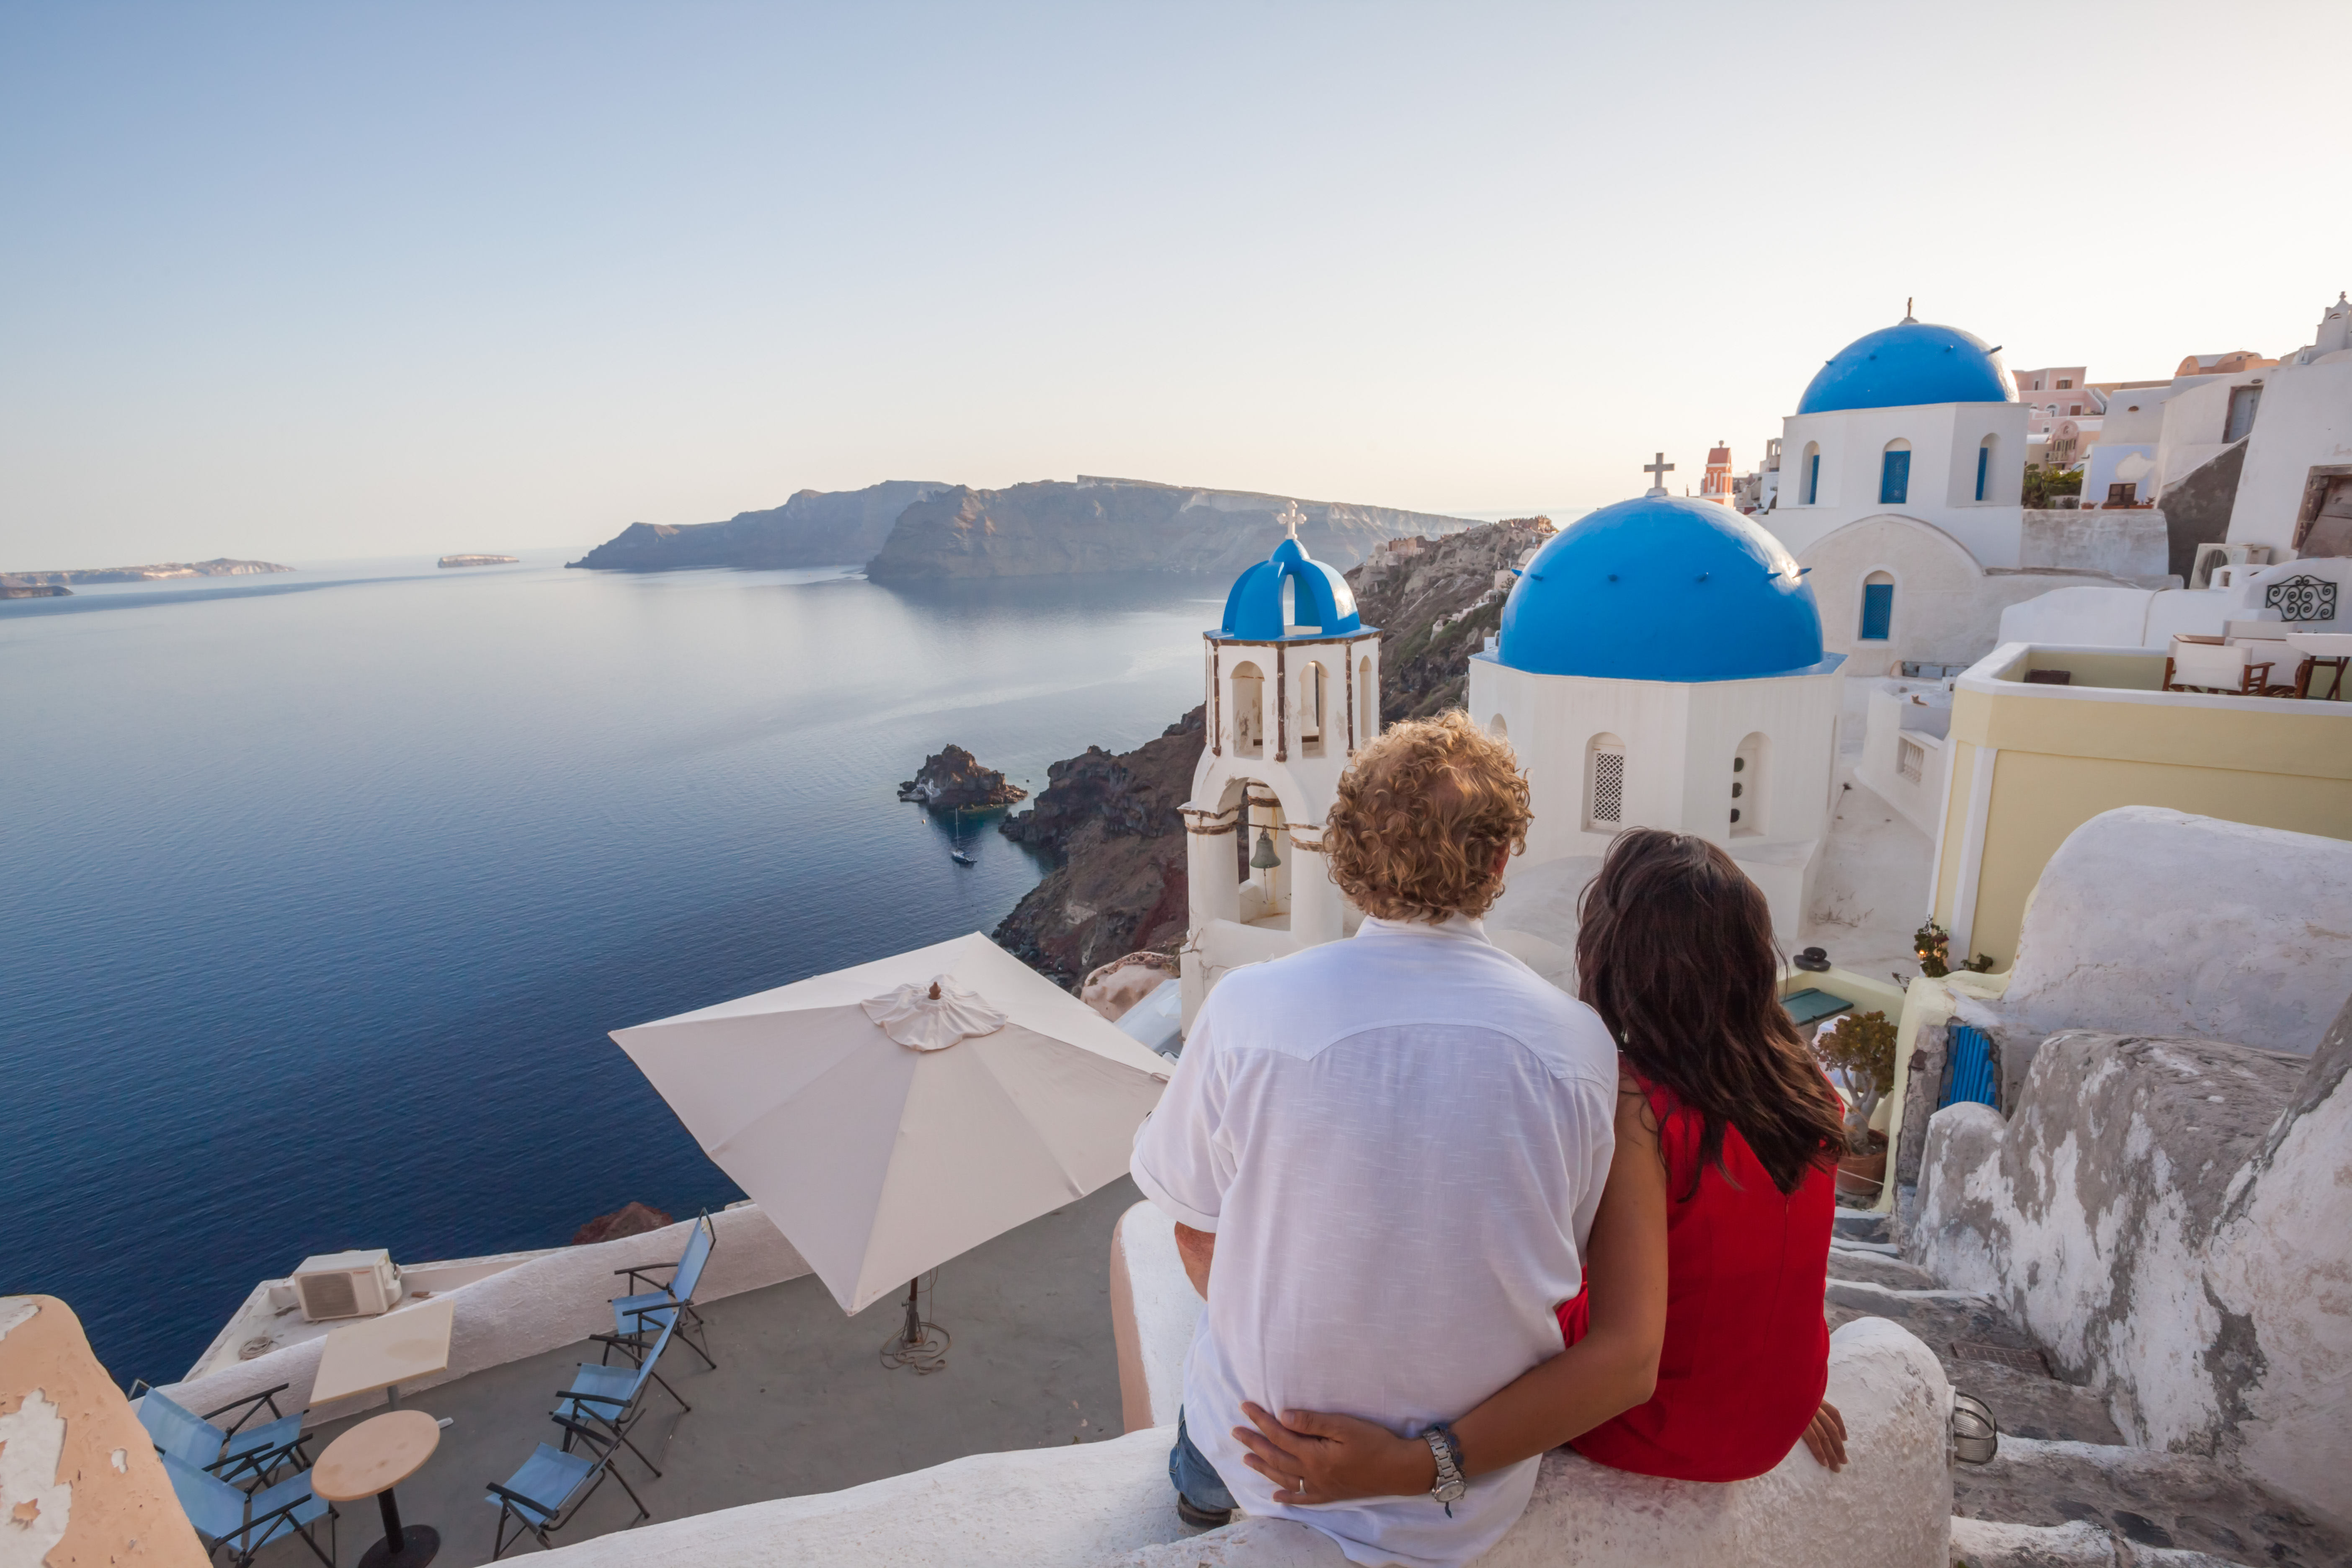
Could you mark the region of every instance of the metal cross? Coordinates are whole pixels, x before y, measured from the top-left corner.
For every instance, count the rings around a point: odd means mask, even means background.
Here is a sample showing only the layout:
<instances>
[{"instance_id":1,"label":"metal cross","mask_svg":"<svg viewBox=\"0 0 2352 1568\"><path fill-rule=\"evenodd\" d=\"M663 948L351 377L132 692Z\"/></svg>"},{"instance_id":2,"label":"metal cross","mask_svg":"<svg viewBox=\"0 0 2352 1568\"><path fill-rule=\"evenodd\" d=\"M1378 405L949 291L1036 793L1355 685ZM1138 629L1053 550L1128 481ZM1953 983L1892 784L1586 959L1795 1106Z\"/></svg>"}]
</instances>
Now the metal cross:
<instances>
[{"instance_id":1,"label":"metal cross","mask_svg":"<svg viewBox=\"0 0 2352 1568\"><path fill-rule=\"evenodd\" d=\"M1652 497L1668 494L1663 483L1664 474L1673 471L1676 466L1664 461L1663 450L1656 454L1653 464L1643 466L1643 471L1654 476L1654 482L1647 494Z\"/></svg>"}]
</instances>

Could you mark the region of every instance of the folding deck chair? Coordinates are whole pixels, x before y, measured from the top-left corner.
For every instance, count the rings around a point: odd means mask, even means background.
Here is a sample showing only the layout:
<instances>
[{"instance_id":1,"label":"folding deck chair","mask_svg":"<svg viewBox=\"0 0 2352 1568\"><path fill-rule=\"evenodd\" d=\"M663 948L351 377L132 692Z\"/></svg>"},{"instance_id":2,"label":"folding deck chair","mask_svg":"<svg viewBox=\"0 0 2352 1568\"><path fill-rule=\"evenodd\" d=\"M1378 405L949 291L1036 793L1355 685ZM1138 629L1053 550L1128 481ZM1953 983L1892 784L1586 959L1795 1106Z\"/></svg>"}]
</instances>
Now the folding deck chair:
<instances>
[{"instance_id":1,"label":"folding deck chair","mask_svg":"<svg viewBox=\"0 0 2352 1568\"><path fill-rule=\"evenodd\" d=\"M562 1449L543 1443L505 1483L490 1483L485 1500L500 1509L494 1542L493 1562L529 1535L545 1549L553 1549L550 1535L568 1525L610 1472L638 1510L631 1526L649 1517L649 1511L611 1464L618 1446L586 1427L558 1415L555 1420L568 1430Z\"/></svg>"},{"instance_id":2,"label":"folding deck chair","mask_svg":"<svg viewBox=\"0 0 2352 1568\"><path fill-rule=\"evenodd\" d=\"M300 1538L328 1568L335 1568L339 1532L337 1510L313 1491L308 1469L251 1494L166 1451L161 1458L177 1499L211 1555L226 1546L237 1568L249 1568L259 1549L289 1534ZM315 1540L315 1523L322 1516L331 1521L330 1546L322 1551Z\"/></svg>"},{"instance_id":3,"label":"folding deck chair","mask_svg":"<svg viewBox=\"0 0 2352 1568\"><path fill-rule=\"evenodd\" d=\"M629 1434L642 1417L650 1384L658 1383L685 1413L692 1409L659 1374L657 1363L678 1326L675 1316L661 1328L652 1346L635 1368L616 1368L596 1363L581 1363L572 1387L561 1391L552 1416L572 1434L592 1435L606 1447L625 1444L657 1479L662 1473L636 1447ZM568 1435L562 1447L569 1452L574 1437Z\"/></svg>"},{"instance_id":4,"label":"folding deck chair","mask_svg":"<svg viewBox=\"0 0 2352 1568\"><path fill-rule=\"evenodd\" d=\"M650 1264L614 1271L616 1276L627 1275L633 1286L645 1284L656 1287L613 1300L616 1330L614 1334L593 1336L606 1346L602 1358L608 1363L611 1352L617 1348L634 1363L642 1358L647 1336L667 1327L674 1318L679 1320L679 1337L712 1371L716 1369L694 1299L698 1281L715 1245L715 1228L707 1209L697 1219L680 1259L675 1264ZM667 1268L672 1275L667 1287L655 1282L651 1275Z\"/></svg>"},{"instance_id":5,"label":"folding deck chair","mask_svg":"<svg viewBox=\"0 0 2352 1568\"><path fill-rule=\"evenodd\" d=\"M132 1390L148 1389L139 1406L139 1418L159 1451L248 1491L266 1483L276 1471L289 1465L306 1470L310 1462L303 1447L303 1412L281 1415L274 1396L291 1385L282 1384L199 1416L142 1382L133 1382ZM266 1403L275 1420L248 1430L246 1426ZM216 1418L241 1409L245 1413L226 1429L215 1424Z\"/></svg>"}]
</instances>

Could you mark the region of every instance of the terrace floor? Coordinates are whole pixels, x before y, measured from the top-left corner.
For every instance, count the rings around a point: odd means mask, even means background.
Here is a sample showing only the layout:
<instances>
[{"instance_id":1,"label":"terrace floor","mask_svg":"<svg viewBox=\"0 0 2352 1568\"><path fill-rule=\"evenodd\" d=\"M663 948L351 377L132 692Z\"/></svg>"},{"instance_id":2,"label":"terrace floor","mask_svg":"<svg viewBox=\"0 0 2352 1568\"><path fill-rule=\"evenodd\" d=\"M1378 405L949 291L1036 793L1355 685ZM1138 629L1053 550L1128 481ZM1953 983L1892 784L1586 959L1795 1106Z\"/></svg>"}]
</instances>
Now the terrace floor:
<instances>
[{"instance_id":1,"label":"terrace floor","mask_svg":"<svg viewBox=\"0 0 2352 1568\"><path fill-rule=\"evenodd\" d=\"M635 1438L665 1474L656 1480L625 1449L619 1470L658 1521L788 1496L832 1491L977 1453L1093 1441L1122 1433L1108 1288L1110 1235L1118 1216L1139 1197L1127 1177L950 1262L941 1270L925 1312L953 1336L946 1369L928 1375L883 1369L877 1352L896 1331L902 1306L889 1300L846 1318L814 1274L703 1307L716 1372L677 1343L663 1357L662 1373L693 1409L684 1414L657 1389ZM542 1440L561 1441L548 1414L580 1361L597 1361L598 1345L588 1342L478 1373L404 1398L404 1406L453 1418L432 1458L396 1492L404 1521L440 1531L439 1568L466 1568L489 1560L498 1510L484 1500L486 1482L505 1480ZM607 1482L556 1542L564 1544L629 1526L635 1513L622 1488ZM342 1504L339 1562L352 1564L383 1533L374 1504ZM317 1562L299 1542L283 1541L263 1551L257 1568ZM381 1408L318 1429L327 1441ZM528 1540L509 1560L540 1551Z\"/></svg>"}]
</instances>

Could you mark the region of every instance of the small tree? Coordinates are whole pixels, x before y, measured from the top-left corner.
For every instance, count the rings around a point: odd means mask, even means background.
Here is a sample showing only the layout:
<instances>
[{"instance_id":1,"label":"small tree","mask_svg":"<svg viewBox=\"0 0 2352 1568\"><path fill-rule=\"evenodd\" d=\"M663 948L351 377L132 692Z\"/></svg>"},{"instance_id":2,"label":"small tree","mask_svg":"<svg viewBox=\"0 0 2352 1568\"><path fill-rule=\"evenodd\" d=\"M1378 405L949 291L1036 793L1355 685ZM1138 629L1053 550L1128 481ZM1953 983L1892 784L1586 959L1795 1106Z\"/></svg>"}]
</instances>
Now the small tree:
<instances>
[{"instance_id":1,"label":"small tree","mask_svg":"<svg viewBox=\"0 0 2352 1568\"><path fill-rule=\"evenodd\" d=\"M1948 933L1931 919L1915 932L1914 946L1924 976L1933 978L1942 977L1949 973L1948 952Z\"/></svg>"},{"instance_id":2,"label":"small tree","mask_svg":"<svg viewBox=\"0 0 2352 1568\"><path fill-rule=\"evenodd\" d=\"M2070 470L2059 464L2027 464L2023 476L2021 503L2027 509L2046 508L2054 498L2070 495L2080 496L2084 477L2081 469Z\"/></svg>"},{"instance_id":3,"label":"small tree","mask_svg":"<svg viewBox=\"0 0 2352 1568\"><path fill-rule=\"evenodd\" d=\"M1849 1147L1855 1152L1868 1152L1868 1124L1883 1097L1892 1089L1895 1066L1897 1028L1881 1011L1847 1015L1815 1037L1815 1051L1826 1066L1844 1071L1857 1096L1845 1121Z\"/></svg>"}]
</instances>

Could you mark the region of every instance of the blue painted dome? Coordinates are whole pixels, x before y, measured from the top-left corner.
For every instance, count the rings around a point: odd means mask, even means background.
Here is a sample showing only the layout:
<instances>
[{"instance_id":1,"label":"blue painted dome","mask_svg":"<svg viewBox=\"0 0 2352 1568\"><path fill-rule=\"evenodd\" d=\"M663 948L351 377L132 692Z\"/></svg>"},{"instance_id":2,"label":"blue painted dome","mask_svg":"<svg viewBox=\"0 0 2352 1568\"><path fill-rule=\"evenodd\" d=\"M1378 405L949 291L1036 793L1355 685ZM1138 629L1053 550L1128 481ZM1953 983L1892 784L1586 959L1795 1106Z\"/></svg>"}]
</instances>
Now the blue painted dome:
<instances>
[{"instance_id":1,"label":"blue painted dome","mask_svg":"<svg viewBox=\"0 0 2352 1568\"><path fill-rule=\"evenodd\" d=\"M1294 626L1302 629L1296 635L1328 637L1362 630L1351 587L1338 571L1310 558L1294 537L1286 539L1266 561L1248 568L1234 583L1226 599L1220 636L1249 641L1281 641ZM1291 585L1291 604L1286 619L1285 584Z\"/></svg>"},{"instance_id":2,"label":"blue painted dome","mask_svg":"<svg viewBox=\"0 0 2352 1568\"><path fill-rule=\"evenodd\" d=\"M2014 402L2014 387L1997 353L1974 335L1956 328L1906 321L1864 336L1839 352L1811 379L1798 405L1798 415L1868 408L1958 403Z\"/></svg>"},{"instance_id":3,"label":"blue painted dome","mask_svg":"<svg viewBox=\"0 0 2352 1568\"><path fill-rule=\"evenodd\" d=\"M1697 682L1783 675L1822 664L1824 657L1819 608L1791 554L1767 531L1724 505L1688 498L1652 497L1621 502L1581 518L1542 546L1515 585L1504 607L1496 657L1504 666L1538 674Z\"/></svg>"}]
</instances>

